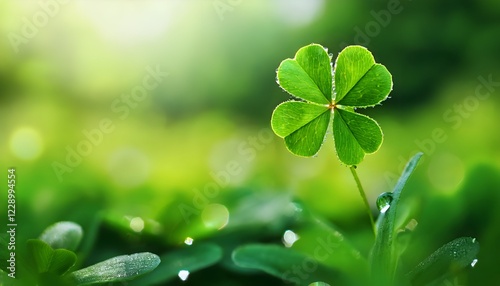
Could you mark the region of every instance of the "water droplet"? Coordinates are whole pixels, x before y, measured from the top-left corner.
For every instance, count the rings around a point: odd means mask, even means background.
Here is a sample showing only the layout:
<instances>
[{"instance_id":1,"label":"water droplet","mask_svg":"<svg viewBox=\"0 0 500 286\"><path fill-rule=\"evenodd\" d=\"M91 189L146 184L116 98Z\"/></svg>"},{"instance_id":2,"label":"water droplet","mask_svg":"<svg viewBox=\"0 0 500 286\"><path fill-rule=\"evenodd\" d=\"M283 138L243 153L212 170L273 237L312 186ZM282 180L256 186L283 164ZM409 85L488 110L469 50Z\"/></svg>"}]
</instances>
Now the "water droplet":
<instances>
[{"instance_id":1,"label":"water droplet","mask_svg":"<svg viewBox=\"0 0 500 286\"><path fill-rule=\"evenodd\" d=\"M391 192L384 192L378 196L376 203L378 208L381 213L385 213L389 208L393 198L393 196Z\"/></svg>"},{"instance_id":2,"label":"water droplet","mask_svg":"<svg viewBox=\"0 0 500 286\"><path fill-rule=\"evenodd\" d=\"M184 270L180 270L178 274L179 278L183 281L186 281L190 273L188 272L190 271Z\"/></svg>"},{"instance_id":3,"label":"water droplet","mask_svg":"<svg viewBox=\"0 0 500 286\"><path fill-rule=\"evenodd\" d=\"M294 232L290 230L286 230L284 233L282 241L286 248L287 247L291 247L300 237Z\"/></svg>"},{"instance_id":4,"label":"water droplet","mask_svg":"<svg viewBox=\"0 0 500 286\"><path fill-rule=\"evenodd\" d=\"M223 228L228 224L230 215L228 210L226 206L219 204L209 204L203 211L201 215L202 220L204 224L208 228L217 229L219 230Z\"/></svg>"},{"instance_id":5,"label":"water droplet","mask_svg":"<svg viewBox=\"0 0 500 286\"><path fill-rule=\"evenodd\" d=\"M43 149L43 142L40 133L36 130L30 127L21 127L14 132L11 136L10 141L10 149L13 154L17 157L24 160L33 160L37 158L42 153Z\"/></svg>"},{"instance_id":6,"label":"water droplet","mask_svg":"<svg viewBox=\"0 0 500 286\"><path fill-rule=\"evenodd\" d=\"M185 244L188 245L192 245L194 241L193 238L189 237L187 237L184 241Z\"/></svg>"},{"instance_id":7,"label":"water droplet","mask_svg":"<svg viewBox=\"0 0 500 286\"><path fill-rule=\"evenodd\" d=\"M478 259L474 259L471 263L471 267L474 267L478 261Z\"/></svg>"}]
</instances>

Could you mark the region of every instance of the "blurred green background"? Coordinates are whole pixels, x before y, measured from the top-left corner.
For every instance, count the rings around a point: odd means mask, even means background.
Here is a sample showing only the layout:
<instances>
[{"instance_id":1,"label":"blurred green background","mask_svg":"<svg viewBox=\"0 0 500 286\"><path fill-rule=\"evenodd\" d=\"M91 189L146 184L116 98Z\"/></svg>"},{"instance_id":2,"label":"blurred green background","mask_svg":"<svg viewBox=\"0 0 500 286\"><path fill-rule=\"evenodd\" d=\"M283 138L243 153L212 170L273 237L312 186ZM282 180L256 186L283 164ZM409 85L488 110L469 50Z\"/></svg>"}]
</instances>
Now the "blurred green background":
<instances>
[{"instance_id":1,"label":"blurred green background","mask_svg":"<svg viewBox=\"0 0 500 286\"><path fill-rule=\"evenodd\" d=\"M378 120L384 132L385 140L379 152L367 156L357 170L376 214L375 199L379 193L391 190L406 161L419 150L426 153L408 187L414 195L404 198L418 224L406 262L415 264L443 244L459 236L477 237L482 246L477 267L461 276L460 285L489 285L500 280L500 273L496 270L500 232L500 135L498 131L500 82L500 2L496 0L426 1L355 1L297 0L251 1L247 0L187 1L1 1L0 6L0 157L5 176L9 167L16 167L18 240L35 237L52 222L69 220L80 223L87 232L97 220L102 221L88 263L131 251L177 248L188 236L200 241L222 238L227 265L231 248L246 241L279 242L285 228L286 204L295 199L339 227L365 257L371 244L369 223L349 170L337 161L332 140L328 140L316 158L298 158L287 151L281 139L272 134L269 122L274 106L290 98L275 82L275 70L283 59L293 57L298 48L311 43L323 44L335 57L346 45L364 44L393 75L394 89L382 106L360 111ZM194 285L201 281L245 285L245 275L218 264L219 271L194 272L185 283ZM280 281L254 274L263 281Z\"/></svg>"}]
</instances>

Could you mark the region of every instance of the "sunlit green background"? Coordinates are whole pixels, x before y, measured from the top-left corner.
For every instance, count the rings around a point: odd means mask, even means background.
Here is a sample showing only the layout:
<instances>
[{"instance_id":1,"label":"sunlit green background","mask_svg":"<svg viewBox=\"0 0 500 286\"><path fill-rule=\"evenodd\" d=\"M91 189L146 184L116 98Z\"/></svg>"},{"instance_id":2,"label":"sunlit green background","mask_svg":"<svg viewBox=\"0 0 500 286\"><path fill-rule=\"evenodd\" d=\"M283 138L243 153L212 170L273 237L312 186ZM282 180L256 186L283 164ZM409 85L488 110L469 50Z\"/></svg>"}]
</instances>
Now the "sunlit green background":
<instances>
[{"instance_id":1,"label":"sunlit green background","mask_svg":"<svg viewBox=\"0 0 500 286\"><path fill-rule=\"evenodd\" d=\"M244 242L281 242L288 200L298 200L339 227L367 257L371 238L369 222L349 170L337 160L332 140L328 140L315 158L300 158L292 155L271 131L269 122L274 106L290 98L275 82L275 70L283 59L290 57L301 47L313 42L324 45L335 57L346 45L364 44L393 75L394 88L388 100L376 108L359 111L376 119L384 130L385 140L379 152L367 156L357 169L376 215L375 199L381 192L390 191L407 160L418 151L426 153L407 189L415 191L405 200L418 224L407 263L416 263L445 243L459 236L477 237L482 246L476 267L460 277L460 285L489 285L500 280L498 265L500 230L500 135L498 131L500 94L500 2L496 0L458 1L334 1L320 0L228 1L1 1L0 6L0 159L5 177L10 166L17 171L17 196L18 242L36 236L51 223L62 220L75 220L87 231L99 216L103 222L89 261L98 261L115 254L179 246L188 235L197 241L225 237L227 265L232 247ZM202 281L225 281L231 285L248 285L230 266L213 266L226 275L208 271L192 274L186 283L196 284ZM89 143L85 132L95 132L103 121L113 126L95 137L97 144ZM80 146L85 152L74 167L68 166L67 155ZM151 76L151 69L163 73L157 82ZM145 79L151 88L141 95Z\"/></svg>"}]
</instances>

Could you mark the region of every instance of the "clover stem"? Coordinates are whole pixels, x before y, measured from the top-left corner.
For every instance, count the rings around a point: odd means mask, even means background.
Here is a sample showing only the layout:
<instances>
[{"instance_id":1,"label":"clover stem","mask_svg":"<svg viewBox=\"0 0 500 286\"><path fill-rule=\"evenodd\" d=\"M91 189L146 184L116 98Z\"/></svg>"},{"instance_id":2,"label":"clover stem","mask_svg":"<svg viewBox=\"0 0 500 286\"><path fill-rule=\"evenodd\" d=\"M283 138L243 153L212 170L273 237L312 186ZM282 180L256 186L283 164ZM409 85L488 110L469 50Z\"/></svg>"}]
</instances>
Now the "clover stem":
<instances>
[{"instance_id":1,"label":"clover stem","mask_svg":"<svg viewBox=\"0 0 500 286\"><path fill-rule=\"evenodd\" d=\"M355 166L350 166L350 169L355 181L360 194L364 202L365 206L366 209L369 216L372 228L374 234L375 236L375 224L373 216L371 212L369 204L365 193L358 176L356 170Z\"/></svg>"}]
</instances>

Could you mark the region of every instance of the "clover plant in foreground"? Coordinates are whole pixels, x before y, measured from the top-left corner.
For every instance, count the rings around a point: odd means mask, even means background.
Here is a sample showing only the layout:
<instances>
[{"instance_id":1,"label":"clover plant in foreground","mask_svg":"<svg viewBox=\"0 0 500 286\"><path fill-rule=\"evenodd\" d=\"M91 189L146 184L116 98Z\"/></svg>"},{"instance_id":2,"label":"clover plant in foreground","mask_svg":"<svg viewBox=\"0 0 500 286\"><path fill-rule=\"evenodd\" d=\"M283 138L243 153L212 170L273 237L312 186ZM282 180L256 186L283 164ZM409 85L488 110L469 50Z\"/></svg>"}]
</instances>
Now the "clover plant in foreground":
<instances>
[{"instance_id":1,"label":"clover plant in foreground","mask_svg":"<svg viewBox=\"0 0 500 286\"><path fill-rule=\"evenodd\" d=\"M342 162L347 165L358 165L363 159L365 154L377 151L381 145L383 136L382 131L376 121L369 117L356 112L354 108L361 108L372 107L379 104L387 98L392 88L392 78L390 73L383 65L375 63L374 57L367 49L359 46L349 46L341 52L336 60L333 71L330 57L325 49L319 45L313 44L302 48L298 51L294 59L286 59L280 65L277 72L278 83L286 91L300 100L293 100L282 103L274 111L271 122L274 132L279 136L284 138L286 146L292 153L302 156L312 156L316 154L322 145L329 123L333 120L333 134L337 155Z\"/></svg>"},{"instance_id":2,"label":"clover plant in foreground","mask_svg":"<svg viewBox=\"0 0 500 286\"><path fill-rule=\"evenodd\" d=\"M392 89L392 77L386 67L375 62L373 55L366 48L359 46L350 46L341 51L333 64L331 56L322 45L312 44L299 49L294 58L282 61L277 70L277 83L294 98L277 106L272 115L271 122L272 128L278 136L284 138L286 148L294 154L307 157L316 155L325 139L328 129L331 124L337 158L350 169L371 220L375 238L370 253L365 257L344 239L343 235L334 227L323 222L313 215L305 216L302 207L298 208L302 219L329 234L335 247L334 254L327 262L318 261L314 271L305 275L290 275L290 270L302 265L316 253L304 254L293 249L263 244L245 245L236 249L232 256L234 262L241 267L258 269L292 283L304 285L439 285L446 279L469 267L474 267L480 246L475 238L463 237L455 239L441 247L417 265L398 265L399 258L410 242L409 236L416 224L415 220L398 212L398 206L406 184L423 154L417 153L408 163L392 192L382 193L378 198L376 204L380 212L375 225L367 199L356 172L356 166L361 163L365 155L376 152L382 144L383 136L382 130L375 120L356 111L361 108L374 107L386 99Z\"/></svg>"},{"instance_id":3,"label":"clover plant in foreground","mask_svg":"<svg viewBox=\"0 0 500 286\"><path fill-rule=\"evenodd\" d=\"M355 108L373 107L386 99L392 89L392 76L384 65L375 63L374 57L366 48L359 46L351 46L344 49L339 55L332 70L332 59L325 48L315 43L299 49L294 59L286 59L280 65L277 71L278 84L286 91L298 99L285 102L281 104L274 110L271 121L272 128L277 135L284 138L286 146L292 153L302 156L313 156L318 152L324 140L328 127L332 120L333 134L337 155L341 162L350 166L357 185L366 207L373 227L374 223L365 194L360 183L354 167L361 162L366 154L372 153L378 150L382 143L383 137L382 130L374 119L356 112Z\"/></svg>"}]
</instances>

